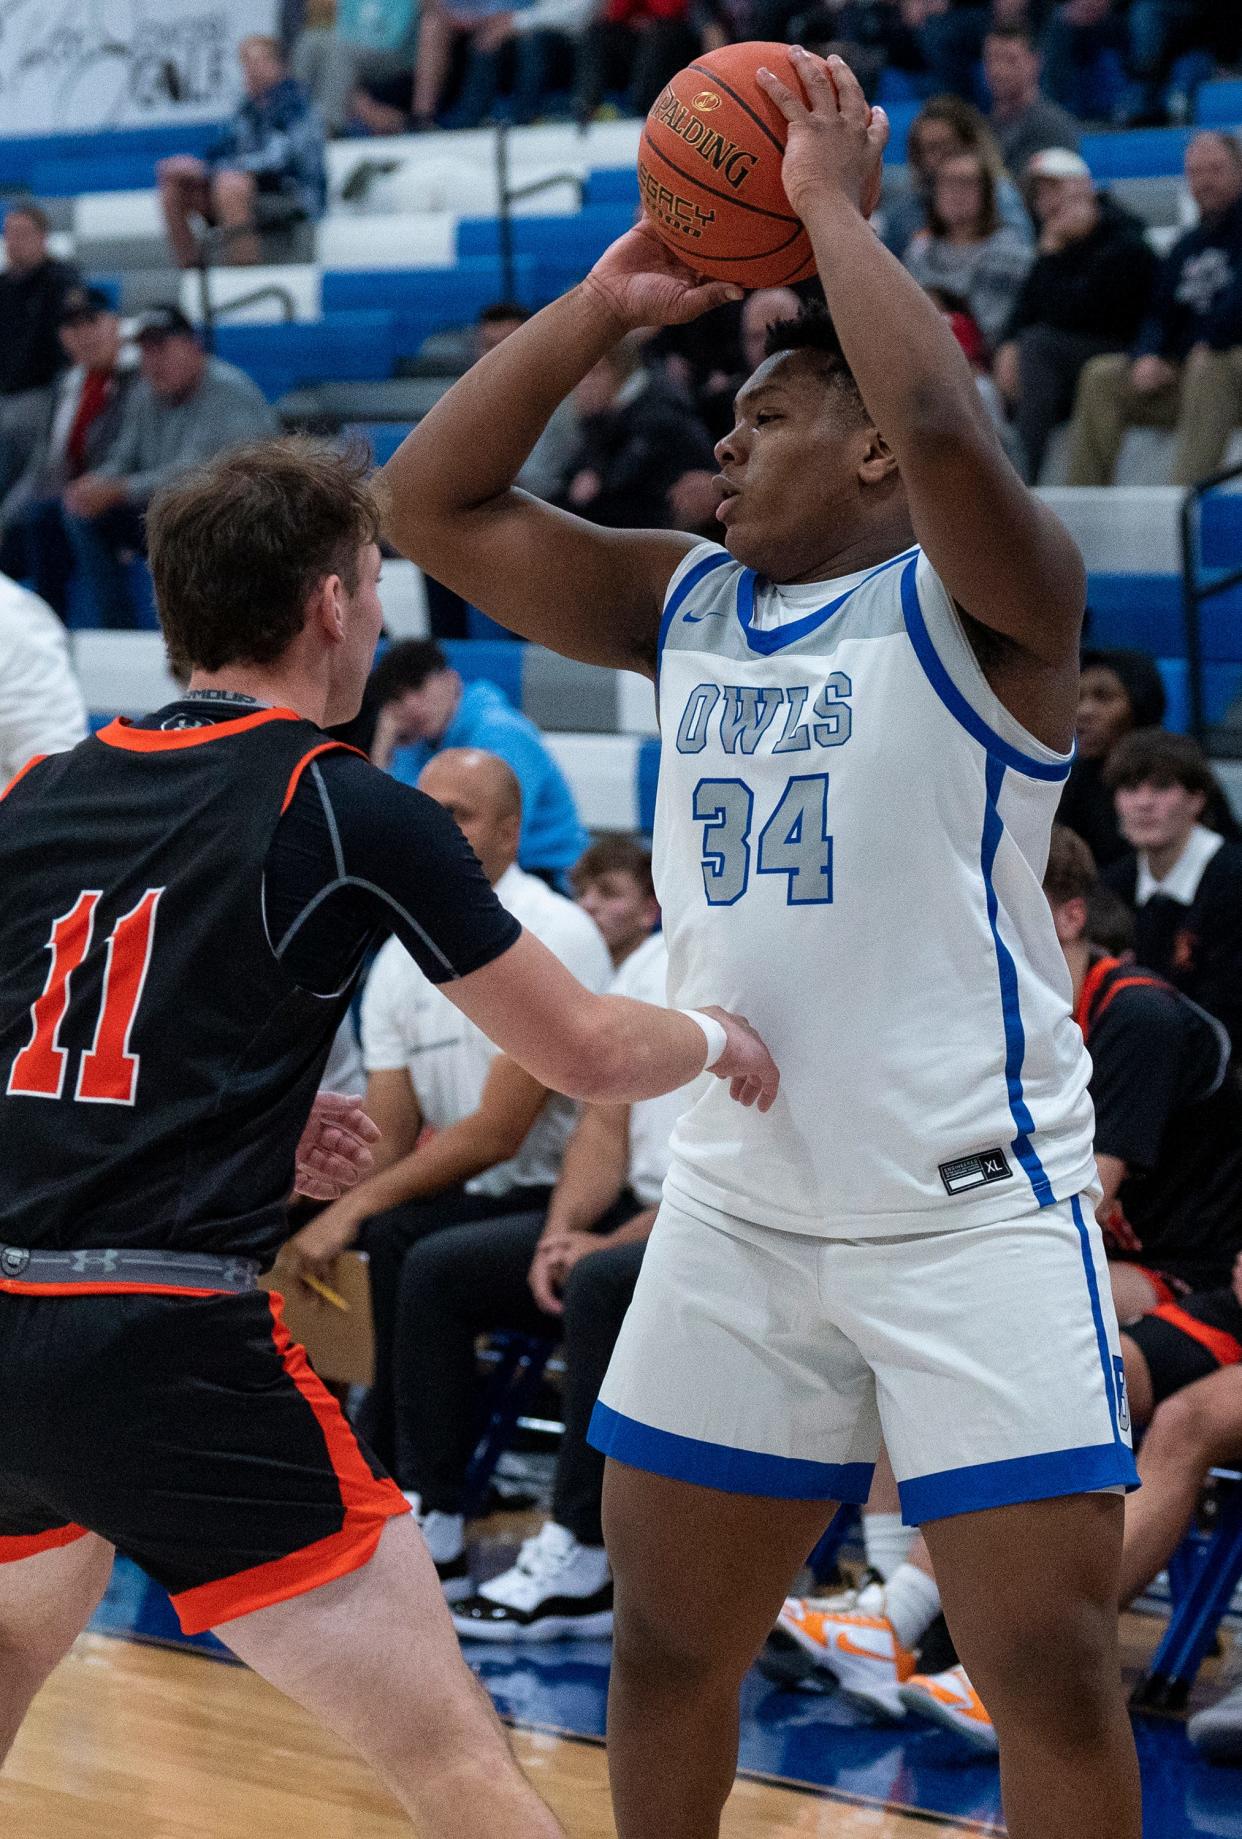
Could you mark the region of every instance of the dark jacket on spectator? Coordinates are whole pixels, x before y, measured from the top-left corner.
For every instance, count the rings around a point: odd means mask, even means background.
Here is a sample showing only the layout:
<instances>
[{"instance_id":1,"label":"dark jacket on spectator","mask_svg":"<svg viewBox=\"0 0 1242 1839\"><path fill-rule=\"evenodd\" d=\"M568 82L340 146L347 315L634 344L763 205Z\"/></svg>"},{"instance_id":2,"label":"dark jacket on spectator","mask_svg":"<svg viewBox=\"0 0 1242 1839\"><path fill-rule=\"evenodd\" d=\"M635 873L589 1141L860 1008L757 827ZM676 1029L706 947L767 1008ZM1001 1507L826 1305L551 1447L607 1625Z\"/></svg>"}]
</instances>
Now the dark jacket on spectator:
<instances>
[{"instance_id":1,"label":"dark jacket on spectator","mask_svg":"<svg viewBox=\"0 0 1242 1839\"><path fill-rule=\"evenodd\" d=\"M37 268L23 274L0 273L0 395L9 395L47 387L69 362L57 335L63 296L69 288L80 284L79 272L71 265L49 257Z\"/></svg>"},{"instance_id":2,"label":"dark jacket on spectator","mask_svg":"<svg viewBox=\"0 0 1242 1839\"><path fill-rule=\"evenodd\" d=\"M325 128L304 87L291 78L285 78L259 98L247 97L228 126L206 150L205 161L213 170L221 167L249 172L263 189L289 192L311 217L321 214L326 201Z\"/></svg>"},{"instance_id":3,"label":"dark jacket on spectator","mask_svg":"<svg viewBox=\"0 0 1242 1839\"><path fill-rule=\"evenodd\" d=\"M1189 907L1166 894L1156 893L1136 909L1135 948L1140 961L1159 971L1178 989L1222 1022L1230 1036L1236 1058L1242 1054L1242 845L1227 841L1208 861ZM1102 879L1133 908L1137 889L1138 859L1133 852L1107 868Z\"/></svg>"},{"instance_id":4,"label":"dark jacket on spectator","mask_svg":"<svg viewBox=\"0 0 1242 1839\"><path fill-rule=\"evenodd\" d=\"M1194 346L1203 342L1216 351L1242 346L1242 203L1240 199L1227 211L1193 228L1175 243L1161 266L1155 298L1135 345L1135 355L1155 354L1175 363L1184 360Z\"/></svg>"},{"instance_id":5,"label":"dark jacket on spectator","mask_svg":"<svg viewBox=\"0 0 1242 1839\"><path fill-rule=\"evenodd\" d=\"M652 374L639 371L623 388L622 398L602 412L583 419L580 442L566 470L565 484L557 501L596 523L618 528L667 527L670 522L667 495L674 482L690 469L715 469L711 441L686 399ZM598 474L602 486L590 502L571 504L566 494L574 477L585 470Z\"/></svg>"},{"instance_id":6,"label":"dark jacket on spectator","mask_svg":"<svg viewBox=\"0 0 1242 1839\"><path fill-rule=\"evenodd\" d=\"M1136 337L1150 303L1159 261L1146 241L1140 222L1104 196L1099 198L1100 220L1090 234L1055 253L1039 253L1019 296L1005 336L1012 340L1027 326L1039 324L1070 332L1115 339L1119 350L1125 350Z\"/></svg>"}]
</instances>

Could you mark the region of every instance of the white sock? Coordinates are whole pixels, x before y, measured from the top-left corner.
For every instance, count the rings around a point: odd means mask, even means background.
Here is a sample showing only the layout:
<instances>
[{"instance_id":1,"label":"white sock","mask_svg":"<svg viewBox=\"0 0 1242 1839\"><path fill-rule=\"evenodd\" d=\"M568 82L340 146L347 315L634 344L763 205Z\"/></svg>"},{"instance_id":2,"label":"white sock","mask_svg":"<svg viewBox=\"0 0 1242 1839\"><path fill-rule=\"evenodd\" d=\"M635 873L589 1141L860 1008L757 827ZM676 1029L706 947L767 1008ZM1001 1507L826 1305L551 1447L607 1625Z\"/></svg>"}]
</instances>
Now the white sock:
<instances>
[{"instance_id":1,"label":"white sock","mask_svg":"<svg viewBox=\"0 0 1242 1839\"><path fill-rule=\"evenodd\" d=\"M902 1563L886 1583L884 1594L884 1611L900 1644L908 1650L916 1645L940 1611L940 1597L935 1581L922 1570L909 1563Z\"/></svg>"},{"instance_id":2,"label":"white sock","mask_svg":"<svg viewBox=\"0 0 1242 1839\"><path fill-rule=\"evenodd\" d=\"M439 1564L448 1562L460 1556L464 1546L464 1517L459 1514L446 1514L432 1509L421 1519L421 1527L430 1555L435 1563Z\"/></svg>"},{"instance_id":3,"label":"white sock","mask_svg":"<svg viewBox=\"0 0 1242 1839\"><path fill-rule=\"evenodd\" d=\"M887 1581L905 1561L916 1534L916 1529L903 1524L900 1513L865 1513L862 1518L863 1539L867 1564Z\"/></svg>"}]
</instances>

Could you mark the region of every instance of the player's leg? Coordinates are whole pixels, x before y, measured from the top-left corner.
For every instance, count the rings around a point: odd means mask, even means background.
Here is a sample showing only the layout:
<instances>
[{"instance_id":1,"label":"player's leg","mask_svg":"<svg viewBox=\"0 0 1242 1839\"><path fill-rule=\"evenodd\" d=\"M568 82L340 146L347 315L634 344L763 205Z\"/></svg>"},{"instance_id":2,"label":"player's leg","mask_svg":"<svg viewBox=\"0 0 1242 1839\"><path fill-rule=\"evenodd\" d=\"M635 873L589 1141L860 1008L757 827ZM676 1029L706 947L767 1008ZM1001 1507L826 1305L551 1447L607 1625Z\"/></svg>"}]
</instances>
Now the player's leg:
<instances>
[{"instance_id":1,"label":"player's leg","mask_svg":"<svg viewBox=\"0 0 1242 1839\"><path fill-rule=\"evenodd\" d=\"M480 1835L505 1835L505 1839L551 1839L562 1830L521 1775L489 1700L462 1660L435 1570L413 1518L405 1516L387 1522L372 1558L360 1568L317 1589L218 1626L215 1632L248 1664L358 1749L408 1812L424 1839L479 1839Z\"/></svg>"},{"instance_id":2,"label":"player's leg","mask_svg":"<svg viewBox=\"0 0 1242 1839\"><path fill-rule=\"evenodd\" d=\"M619 1839L715 1839L737 1765L739 1685L772 1626L785 1594L832 1514L832 1504L737 1495L665 1478L608 1460L604 1486L604 1529L615 1583L614 1644L608 1719L609 1762ZM652 1758L662 1754L676 1758L676 1768L653 1768Z\"/></svg>"},{"instance_id":3,"label":"player's leg","mask_svg":"<svg viewBox=\"0 0 1242 1839\"><path fill-rule=\"evenodd\" d=\"M86 1624L108 1585L114 1550L105 1540L88 1533L65 1544L53 1546L0 1566L0 1763L5 1758L32 1699ZM0 1547L17 1542L0 1539Z\"/></svg>"},{"instance_id":4,"label":"player's leg","mask_svg":"<svg viewBox=\"0 0 1242 1839\"><path fill-rule=\"evenodd\" d=\"M1114 1306L1119 1324L1125 1327L1135 1322L1158 1306L1163 1298L1149 1274L1143 1267L1118 1260L1110 1260L1108 1268ZM1166 1287L1164 1297L1169 1293Z\"/></svg>"},{"instance_id":5,"label":"player's leg","mask_svg":"<svg viewBox=\"0 0 1242 1839\"><path fill-rule=\"evenodd\" d=\"M962 1662L992 1717L999 1739L1004 1807L1009 1839L1140 1839L1141 1795L1133 1741L1121 1686L1117 1639L1117 1584L1125 1508L1120 1496L1091 1494L1055 1498L940 1519L924 1527L947 1617Z\"/></svg>"},{"instance_id":6,"label":"player's leg","mask_svg":"<svg viewBox=\"0 0 1242 1839\"><path fill-rule=\"evenodd\" d=\"M1127 1502L1120 1599L1125 1605L1161 1570L1192 1521L1207 1473L1215 1466L1236 1464L1242 1456L1242 1366L1232 1365L1199 1380L1163 1400L1156 1408L1139 1453L1138 1468L1143 1488Z\"/></svg>"}]
</instances>

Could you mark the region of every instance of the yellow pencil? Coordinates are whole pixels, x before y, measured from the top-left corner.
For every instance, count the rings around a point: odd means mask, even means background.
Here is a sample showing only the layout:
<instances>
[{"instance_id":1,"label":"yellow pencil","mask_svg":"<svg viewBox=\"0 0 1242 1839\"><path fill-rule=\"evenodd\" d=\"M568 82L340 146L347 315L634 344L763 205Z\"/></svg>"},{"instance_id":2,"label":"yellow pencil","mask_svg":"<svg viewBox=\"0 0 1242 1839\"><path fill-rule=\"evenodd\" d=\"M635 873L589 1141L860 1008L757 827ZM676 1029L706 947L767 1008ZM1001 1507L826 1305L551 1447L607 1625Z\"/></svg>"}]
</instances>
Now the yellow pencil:
<instances>
[{"instance_id":1,"label":"yellow pencil","mask_svg":"<svg viewBox=\"0 0 1242 1839\"><path fill-rule=\"evenodd\" d=\"M351 1305L339 1292L312 1274L304 1273L301 1281L334 1307L344 1312L350 1312Z\"/></svg>"}]
</instances>

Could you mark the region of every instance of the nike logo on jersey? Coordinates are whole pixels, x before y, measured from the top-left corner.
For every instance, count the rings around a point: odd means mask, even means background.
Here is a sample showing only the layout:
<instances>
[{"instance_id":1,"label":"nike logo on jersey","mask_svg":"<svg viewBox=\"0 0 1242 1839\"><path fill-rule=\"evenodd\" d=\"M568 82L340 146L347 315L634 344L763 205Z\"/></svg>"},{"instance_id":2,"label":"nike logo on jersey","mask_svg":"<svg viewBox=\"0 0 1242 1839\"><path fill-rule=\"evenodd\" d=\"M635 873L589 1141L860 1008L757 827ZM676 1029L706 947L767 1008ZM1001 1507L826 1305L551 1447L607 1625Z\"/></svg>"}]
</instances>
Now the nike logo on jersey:
<instances>
[{"instance_id":1,"label":"nike logo on jersey","mask_svg":"<svg viewBox=\"0 0 1242 1839\"><path fill-rule=\"evenodd\" d=\"M686 612L682 615L683 623L700 623L703 619L710 618L723 617L728 610L725 608L713 608L701 613Z\"/></svg>"},{"instance_id":2,"label":"nike logo on jersey","mask_svg":"<svg viewBox=\"0 0 1242 1839\"><path fill-rule=\"evenodd\" d=\"M842 672L833 672L818 689L807 684L785 686L700 683L688 695L677 730L676 747L682 754L700 754L713 737L727 754L753 755L759 750L776 755L808 752L813 748L835 748L847 742L852 730L851 679Z\"/></svg>"}]
</instances>

